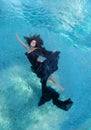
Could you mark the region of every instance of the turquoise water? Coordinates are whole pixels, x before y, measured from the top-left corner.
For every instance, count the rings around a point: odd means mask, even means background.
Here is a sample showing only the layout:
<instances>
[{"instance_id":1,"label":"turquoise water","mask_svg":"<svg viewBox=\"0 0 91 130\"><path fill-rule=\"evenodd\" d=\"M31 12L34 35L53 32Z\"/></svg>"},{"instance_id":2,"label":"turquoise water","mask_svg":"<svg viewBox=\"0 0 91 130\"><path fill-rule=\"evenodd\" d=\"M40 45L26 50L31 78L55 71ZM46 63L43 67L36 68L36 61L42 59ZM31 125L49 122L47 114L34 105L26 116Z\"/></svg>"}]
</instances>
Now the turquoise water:
<instances>
[{"instance_id":1,"label":"turquoise water","mask_svg":"<svg viewBox=\"0 0 91 130\"><path fill-rule=\"evenodd\" d=\"M91 94L91 32L91 0L55 0L57 1L52 0L48 1L49 0L24 0L26 1L18 0L0 0L0 130L91 130ZM59 63L59 70L53 74L56 79L64 88L64 92L61 92L54 86L60 94L60 98L64 99L70 97L71 97L74 102L74 104L71 109L67 112L59 109L50 102L40 107L37 106L37 104L41 95L41 87L39 79L30 71L30 65L26 58L24 54L26 50L20 45L15 36L17 32L24 41L23 36L27 36L30 34L40 34L44 41L45 47L49 50L60 50L61 52Z\"/></svg>"}]
</instances>

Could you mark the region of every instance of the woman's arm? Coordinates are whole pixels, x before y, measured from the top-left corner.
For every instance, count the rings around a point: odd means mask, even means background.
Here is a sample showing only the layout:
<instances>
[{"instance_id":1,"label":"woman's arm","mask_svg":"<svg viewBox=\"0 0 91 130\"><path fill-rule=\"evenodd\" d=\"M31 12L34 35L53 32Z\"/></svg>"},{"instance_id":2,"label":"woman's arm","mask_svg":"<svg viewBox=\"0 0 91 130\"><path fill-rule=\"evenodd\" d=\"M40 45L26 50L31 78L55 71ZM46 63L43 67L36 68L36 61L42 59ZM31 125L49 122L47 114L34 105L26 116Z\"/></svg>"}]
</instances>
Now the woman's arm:
<instances>
[{"instance_id":1,"label":"woman's arm","mask_svg":"<svg viewBox=\"0 0 91 130\"><path fill-rule=\"evenodd\" d=\"M17 39L21 44L23 46L28 50L29 50L29 46L28 46L22 41L18 35L17 33L16 36Z\"/></svg>"}]
</instances>

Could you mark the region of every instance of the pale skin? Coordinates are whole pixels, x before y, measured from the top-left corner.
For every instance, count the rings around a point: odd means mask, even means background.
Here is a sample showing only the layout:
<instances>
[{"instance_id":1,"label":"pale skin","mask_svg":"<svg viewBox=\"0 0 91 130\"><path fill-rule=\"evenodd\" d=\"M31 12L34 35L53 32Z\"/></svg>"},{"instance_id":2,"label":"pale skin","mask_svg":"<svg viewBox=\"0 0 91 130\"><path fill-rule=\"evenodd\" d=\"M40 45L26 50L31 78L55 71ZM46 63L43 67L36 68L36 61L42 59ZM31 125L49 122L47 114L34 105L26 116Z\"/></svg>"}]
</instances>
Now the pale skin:
<instances>
[{"instance_id":1,"label":"pale skin","mask_svg":"<svg viewBox=\"0 0 91 130\"><path fill-rule=\"evenodd\" d=\"M24 48L26 48L28 53L30 53L36 49L38 48L34 46L36 46L36 41L34 40L31 41L30 46L26 45L21 39L18 35L17 33L16 36L17 39L21 44ZM52 75L47 79L54 84L55 86L56 84L56 87L60 89L62 91L65 89L57 83L53 75ZM37 61L42 62L44 62L42 60L38 58Z\"/></svg>"}]
</instances>

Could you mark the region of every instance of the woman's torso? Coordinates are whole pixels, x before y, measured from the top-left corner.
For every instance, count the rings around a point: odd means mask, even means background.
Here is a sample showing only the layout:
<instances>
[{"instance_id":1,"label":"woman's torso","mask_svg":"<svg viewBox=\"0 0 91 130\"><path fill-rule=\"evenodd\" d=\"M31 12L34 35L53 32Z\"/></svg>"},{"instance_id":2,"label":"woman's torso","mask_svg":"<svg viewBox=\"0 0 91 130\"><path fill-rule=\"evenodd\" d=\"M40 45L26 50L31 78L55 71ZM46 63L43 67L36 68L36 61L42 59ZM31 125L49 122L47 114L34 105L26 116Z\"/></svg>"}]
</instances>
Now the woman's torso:
<instances>
[{"instance_id":1,"label":"woman's torso","mask_svg":"<svg viewBox=\"0 0 91 130\"><path fill-rule=\"evenodd\" d=\"M27 52L25 53L30 63L34 66L36 64L37 60L37 57L38 59L39 55L42 55L40 53L40 49L38 48L34 49L33 51Z\"/></svg>"}]
</instances>

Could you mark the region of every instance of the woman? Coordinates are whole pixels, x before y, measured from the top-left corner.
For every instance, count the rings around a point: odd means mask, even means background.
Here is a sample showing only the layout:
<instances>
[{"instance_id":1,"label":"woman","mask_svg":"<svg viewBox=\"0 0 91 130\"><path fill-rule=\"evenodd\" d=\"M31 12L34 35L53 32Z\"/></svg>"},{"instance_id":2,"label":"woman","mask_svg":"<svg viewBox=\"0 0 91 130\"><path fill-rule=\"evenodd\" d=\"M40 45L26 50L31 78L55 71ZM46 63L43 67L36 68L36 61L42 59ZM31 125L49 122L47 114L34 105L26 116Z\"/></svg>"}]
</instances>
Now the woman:
<instances>
[{"instance_id":1,"label":"woman","mask_svg":"<svg viewBox=\"0 0 91 130\"><path fill-rule=\"evenodd\" d=\"M53 83L59 88L63 91L63 88L59 85L51 74L57 70L58 68L58 61L60 52L58 51L54 51L54 52L46 50L43 46L43 41L40 37L40 35L34 35L30 37L24 37L26 41L28 44L27 46L20 38L16 33L16 37L21 44L27 49L27 52L25 54L27 57L32 66L31 67L32 71L41 79L42 89L42 94L39 104L38 104L39 106L52 99L53 103L54 104L58 107L62 109L67 111L72 105L73 103L70 99L63 101L61 101L57 98L59 98L59 94L53 89L50 87L46 86L47 80L49 80ZM45 57L46 59L43 58Z\"/></svg>"}]
</instances>

